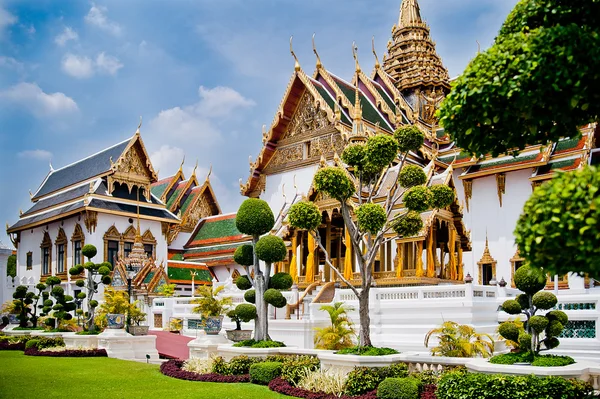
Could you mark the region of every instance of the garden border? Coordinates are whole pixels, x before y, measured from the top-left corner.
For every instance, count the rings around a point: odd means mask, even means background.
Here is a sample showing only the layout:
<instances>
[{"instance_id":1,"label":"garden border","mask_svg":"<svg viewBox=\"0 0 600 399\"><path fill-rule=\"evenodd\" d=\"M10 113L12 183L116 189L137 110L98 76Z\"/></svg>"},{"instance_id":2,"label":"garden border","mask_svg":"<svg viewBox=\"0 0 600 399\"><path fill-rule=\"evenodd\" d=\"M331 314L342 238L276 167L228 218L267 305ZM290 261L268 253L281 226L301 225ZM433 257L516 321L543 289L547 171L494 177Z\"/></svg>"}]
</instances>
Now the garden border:
<instances>
[{"instance_id":1,"label":"garden border","mask_svg":"<svg viewBox=\"0 0 600 399\"><path fill-rule=\"evenodd\" d=\"M227 376L214 373L204 374L200 374L183 370L181 368L185 361L173 359L161 364L160 371L164 376L191 381L209 382L228 383L250 383L250 377L248 374L242 375L235 375Z\"/></svg>"},{"instance_id":2,"label":"garden border","mask_svg":"<svg viewBox=\"0 0 600 399\"><path fill-rule=\"evenodd\" d=\"M94 349L88 350L70 349L66 349L63 351L49 351L39 350L35 348L28 348L30 349L25 349L24 354L28 356L35 356L58 357L108 357L107 353L105 349Z\"/></svg>"}]
</instances>

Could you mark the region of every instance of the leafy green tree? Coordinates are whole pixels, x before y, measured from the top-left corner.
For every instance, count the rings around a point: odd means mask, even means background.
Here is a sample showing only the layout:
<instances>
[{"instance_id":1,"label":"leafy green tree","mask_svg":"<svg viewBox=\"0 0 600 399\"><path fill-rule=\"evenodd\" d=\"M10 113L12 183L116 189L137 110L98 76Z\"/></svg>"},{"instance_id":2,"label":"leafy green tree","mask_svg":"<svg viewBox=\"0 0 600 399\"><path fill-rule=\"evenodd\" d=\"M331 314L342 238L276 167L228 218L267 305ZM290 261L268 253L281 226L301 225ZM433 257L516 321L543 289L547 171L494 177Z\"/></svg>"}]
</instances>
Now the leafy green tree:
<instances>
[{"instance_id":1,"label":"leafy green tree","mask_svg":"<svg viewBox=\"0 0 600 399\"><path fill-rule=\"evenodd\" d=\"M361 346L371 346L370 333L369 296L373 281L372 266L383 244L398 237L410 237L418 233L424 226L419 212L434 208L445 208L453 202L455 197L454 191L446 186L433 190L424 186L427 181L425 173L419 166L405 164L409 151L418 151L423 144L424 136L418 128L411 126L398 128L393 137L382 134L370 137L364 144L349 145L342 154L343 166L321 168L314 176L314 185L317 191L323 192L340 203L340 210L351 241L345 244L351 246L362 278L360 288L354 287L334 265L321 240L318 230L321 220L321 212L314 203L303 201L291 206L288 215L291 226L309 231L313 236L320 249L325 255L325 263L354 293L359 300L360 330L359 338ZM398 179L387 188L387 194L383 204L374 202L378 180L394 163L399 169ZM402 202L402 197L407 210L397 215L395 206ZM358 203L355 212L356 220L352 217L351 202ZM395 233L396 237L386 238L389 233Z\"/></svg>"},{"instance_id":2,"label":"leafy green tree","mask_svg":"<svg viewBox=\"0 0 600 399\"><path fill-rule=\"evenodd\" d=\"M28 315L31 311L31 307L33 300L34 292L28 292L27 287L21 285L16 288L13 294L15 309L18 313L19 327L27 327L29 319Z\"/></svg>"},{"instance_id":3,"label":"leafy green tree","mask_svg":"<svg viewBox=\"0 0 600 399\"><path fill-rule=\"evenodd\" d=\"M274 226L275 218L267 202L259 199L249 198L242 203L236 216L236 226L239 231L252 237L252 244L247 244L237 248L234 254L234 261L244 267L246 275L236 279L236 284L239 289L246 290L253 287L257 316L255 323L254 340L261 341L269 339L268 332L268 305L282 307L286 305L286 301L280 291L291 288L291 278L283 278L280 273L271 276L272 264L284 260L288 252L282 239L272 235L266 235ZM251 276L250 267L254 272L254 277ZM261 262L264 262L264 272L261 266Z\"/></svg>"},{"instance_id":4,"label":"leafy green tree","mask_svg":"<svg viewBox=\"0 0 600 399\"><path fill-rule=\"evenodd\" d=\"M172 283L174 284L162 284L162 285L158 287L158 291L162 296L169 297L173 297L175 292L176 286L176 284Z\"/></svg>"},{"instance_id":5,"label":"leafy green tree","mask_svg":"<svg viewBox=\"0 0 600 399\"><path fill-rule=\"evenodd\" d=\"M61 283L61 279L55 276L51 276L46 279L46 285L50 290L49 295L54 298L54 304L50 298L45 300L43 306L47 311L50 307L56 328L60 329L62 322L71 320L74 316L69 312L76 310L77 306L73 297L69 295L65 295L64 290L60 285Z\"/></svg>"},{"instance_id":6,"label":"leafy green tree","mask_svg":"<svg viewBox=\"0 0 600 399\"><path fill-rule=\"evenodd\" d=\"M521 0L505 21L493 45L486 51L479 53L454 84L451 92L441 106L439 114L440 122L455 140L458 146L478 155L489 153L495 155L528 145L556 141L562 137L576 137L580 135L578 128L586 123L597 121L600 114L600 0Z\"/></svg>"},{"instance_id":7,"label":"leafy green tree","mask_svg":"<svg viewBox=\"0 0 600 399\"><path fill-rule=\"evenodd\" d=\"M11 277L14 284L14 278L16 277L17 273L17 267L16 269L17 260L16 255L10 255L7 260L7 276Z\"/></svg>"},{"instance_id":8,"label":"leafy green tree","mask_svg":"<svg viewBox=\"0 0 600 399\"><path fill-rule=\"evenodd\" d=\"M545 311L553 308L557 303L557 297L551 292L543 291L546 284L546 276L543 270L525 264L517 270L514 277L516 287L525 293L519 295L514 299L506 300L501 307L504 311L512 315L522 314L526 316L525 331L519 329L514 323L506 322L501 325L499 329L501 336L507 340L518 342L521 350L532 351L536 356L540 351L555 349L559 344L558 337L568 321L568 317L564 312L556 310L550 311L545 316L535 315L540 310ZM541 347L543 343L545 350Z\"/></svg>"},{"instance_id":9,"label":"leafy green tree","mask_svg":"<svg viewBox=\"0 0 600 399\"><path fill-rule=\"evenodd\" d=\"M93 332L96 330L95 320L95 310L98 305L98 301L93 299L94 294L98 292L99 284L110 285L111 279L110 274L112 270L112 266L111 262L95 263L90 260L97 254L97 248L89 243L82 248L82 255L89 260L83 265L76 265L69 270L69 274L73 276L78 276L85 270L87 275L85 280L81 279L76 281L77 286L83 288L87 288L87 293L81 291L78 295L78 299L82 300L87 298L87 310L85 322L88 331Z\"/></svg>"},{"instance_id":10,"label":"leafy green tree","mask_svg":"<svg viewBox=\"0 0 600 399\"><path fill-rule=\"evenodd\" d=\"M324 305L319 309L327 312L330 319L331 325L323 328L316 328L316 334L314 339L315 343L315 348L319 349L334 350L340 350L354 346L353 339L356 335L353 328L353 323L349 318L347 312L354 309L345 306L343 302L337 302L332 305Z\"/></svg>"}]
</instances>

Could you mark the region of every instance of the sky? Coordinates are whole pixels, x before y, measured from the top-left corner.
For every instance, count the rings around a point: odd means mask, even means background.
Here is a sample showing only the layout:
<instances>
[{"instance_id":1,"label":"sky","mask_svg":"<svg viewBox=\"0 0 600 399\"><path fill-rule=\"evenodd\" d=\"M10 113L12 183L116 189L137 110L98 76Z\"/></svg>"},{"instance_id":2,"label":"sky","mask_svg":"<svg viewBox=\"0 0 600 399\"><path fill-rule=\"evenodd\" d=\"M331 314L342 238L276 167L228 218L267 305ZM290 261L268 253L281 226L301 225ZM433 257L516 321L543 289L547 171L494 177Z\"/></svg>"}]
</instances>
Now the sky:
<instances>
[{"instance_id":1,"label":"sky","mask_svg":"<svg viewBox=\"0 0 600 399\"><path fill-rule=\"evenodd\" d=\"M90 2L79 0L0 0L0 221L12 224L18 220L19 211L31 207L28 191L35 192L52 166L56 169L131 137L143 116L141 135L160 178L175 174L185 154L184 172L189 176L197 159L199 180L203 181L212 164L211 182L223 212L235 212L243 198L239 193L239 178L246 182L249 172L248 156L257 157L262 145L262 124L270 126L294 69L294 63L289 51L289 36L294 36L293 45L302 67L309 75L316 69L311 40L313 33L323 66L349 81L354 71L351 43L356 42L362 70L370 71L374 63L370 45L373 35L378 56L383 57L393 24L397 23L401 0L124 0ZM431 27L431 35L451 76L459 75L478 51L478 41L483 49L491 45L502 23L518 0L419 0L422 16ZM10 243L2 228L0 241Z\"/></svg>"}]
</instances>

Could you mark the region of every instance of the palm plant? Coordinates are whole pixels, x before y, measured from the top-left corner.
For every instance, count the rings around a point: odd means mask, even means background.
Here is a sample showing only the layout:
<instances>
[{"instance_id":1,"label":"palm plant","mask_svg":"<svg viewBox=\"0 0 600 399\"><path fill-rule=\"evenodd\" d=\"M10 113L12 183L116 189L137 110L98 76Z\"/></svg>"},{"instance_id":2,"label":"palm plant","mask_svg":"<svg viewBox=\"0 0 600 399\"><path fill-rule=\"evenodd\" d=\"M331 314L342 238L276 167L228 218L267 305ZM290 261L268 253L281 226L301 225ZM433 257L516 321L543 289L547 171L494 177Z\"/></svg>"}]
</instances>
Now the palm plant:
<instances>
[{"instance_id":1,"label":"palm plant","mask_svg":"<svg viewBox=\"0 0 600 399\"><path fill-rule=\"evenodd\" d=\"M342 302L337 302L332 305L324 305L319 309L328 312L332 326L321 328L316 328L316 333L314 341L316 349L339 350L354 346L353 339L356 335L353 329L353 324L346 312L353 310L351 307L345 307Z\"/></svg>"},{"instance_id":2,"label":"palm plant","mask_svg":"<svg viewBox=\"0 0 600 399\"><path fill-rule=\"evenodd\" d=\"M449 321L443 323L441 327L427 332L424 343L427 348L432 335L438 335L439 343L437 347L432 348L431 353L434 356L457 357L489 357L493 354L494 348L494 340L489 334L483 333L477 333L473 327L468 325L461 325L455 322Z\"/></svg>"},{"instance_id":3,"label":"palm plant","mask_svg":"<svg viewBox=\"0 0 600 399\"><path fill-rule=\"evenodd\" d=\"M200 297L191 302L196 305L192 311L200 314L204 317L216 317L224 315L228 309L232 304L232 297L226 297L218 298L218 294L226 287L220 286L213 289L211 286L202 286L197 289L197 295Z\"/></svg>"}]
</instances>

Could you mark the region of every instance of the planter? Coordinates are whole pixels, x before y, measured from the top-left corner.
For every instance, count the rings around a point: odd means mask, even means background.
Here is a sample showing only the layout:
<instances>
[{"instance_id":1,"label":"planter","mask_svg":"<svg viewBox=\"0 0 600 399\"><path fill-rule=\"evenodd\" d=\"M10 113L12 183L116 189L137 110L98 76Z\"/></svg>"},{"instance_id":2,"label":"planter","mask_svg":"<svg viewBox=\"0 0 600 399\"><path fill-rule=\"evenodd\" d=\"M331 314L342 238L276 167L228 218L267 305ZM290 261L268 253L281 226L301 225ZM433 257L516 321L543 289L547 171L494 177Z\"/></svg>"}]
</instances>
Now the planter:
<instances>
[{"instance_id":1,"label":"planter","mask_svg":"<svg viewBox=\"0 0 600 399\"><path fill-rule=\"evenodd\" d=\"M252 330L226 330L227 338L232 341L234 342L238 342L251 339L252 335Z\"/></svg>"},{"instance_id":2,"label":"planter","mask_svg":"<svg viewBox=\"0 0 600 399\"><path fill-rule=\"evenodd\" d=\"M216 317L210 316L203 319L205 320L204 331L205 331L207 335L215 335L219 334L220 331L222 326L223 316L218 316Z\"/></svg>"},{"instance_id":3,"label":"planter","mask_svg":"<svg viewBox=\"0 0 600 399\"><path fill-rule=\"evenodd\" d=\"M123 329L125 324L125 315L121 314L107 314L107 328L110 329Z\"/></svg>"},{"instance_id":4,"label":"planter","mask_svg":"<svg viewBox=\"0 0 600 399\"><path fill-rule=\"evenodd\" d=\"M146 335L148 334L149 326L148 326L129 325L129 333L135 336L141 336Z\"/></svg>"}]
</instances>

